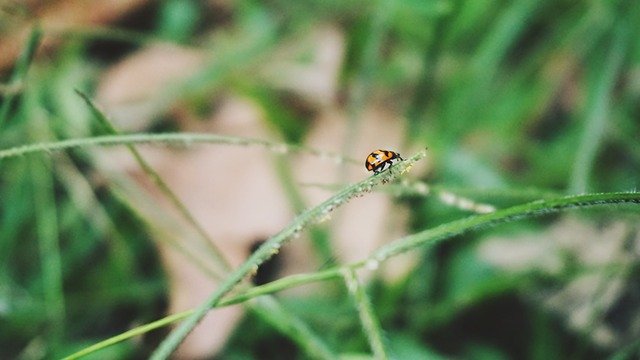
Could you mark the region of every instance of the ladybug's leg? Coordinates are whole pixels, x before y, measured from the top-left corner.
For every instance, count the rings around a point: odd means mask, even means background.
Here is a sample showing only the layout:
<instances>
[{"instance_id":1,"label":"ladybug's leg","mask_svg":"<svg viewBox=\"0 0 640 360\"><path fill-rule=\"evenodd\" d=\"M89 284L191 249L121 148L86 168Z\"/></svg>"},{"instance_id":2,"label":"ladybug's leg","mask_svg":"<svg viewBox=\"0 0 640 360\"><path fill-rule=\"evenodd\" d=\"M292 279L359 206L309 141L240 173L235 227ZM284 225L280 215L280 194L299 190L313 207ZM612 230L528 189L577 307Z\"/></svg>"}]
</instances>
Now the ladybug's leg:
<instances>
[{"instance_id":1,"label":"ladybug's leg","mask_svg":"<svg viewBox=\"0 0 640 360\"><path fill-rule=\"evenodd\" d=\"M391 160L387 160L386 164L388 164L388 167L386 168L391 168L391 167L393 164L393 159L389 159Z\"/></svg>"}]
</instances>

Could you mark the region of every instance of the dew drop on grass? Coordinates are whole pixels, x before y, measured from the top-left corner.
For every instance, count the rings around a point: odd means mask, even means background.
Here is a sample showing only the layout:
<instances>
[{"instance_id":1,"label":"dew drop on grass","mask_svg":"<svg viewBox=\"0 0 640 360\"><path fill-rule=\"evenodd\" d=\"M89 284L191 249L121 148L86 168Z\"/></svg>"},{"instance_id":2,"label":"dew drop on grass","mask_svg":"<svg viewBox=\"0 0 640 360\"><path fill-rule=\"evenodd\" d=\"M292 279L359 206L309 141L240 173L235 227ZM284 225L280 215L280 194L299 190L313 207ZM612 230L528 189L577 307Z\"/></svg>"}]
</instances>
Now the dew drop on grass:
<instances>
[{"instance_id":1,"label":"dew drop on grass","mask_svg":"<svg viewBox=\"0 0 640 360\"><path fill-rule=\"evenodd\" d=\"M439 195L439 199L444 203L450 205L454 204L456 200L456 196L450 192L442 191Z\"/></svg>"},{"instance_id":2,"label":"dew drop on grass","mask_svg":"<svg viewBox=\"0 0 640 360\"><path fill-rule=\"evenodd\" d=\"M251 270L250 276L252 277L256 276L256 275L258 271L259 267L258 265L254 265Z\"/></svg>"},{"instance_id":3,"label":"dew drop on grass","mask_svg":"<svg viewBox=\"0 0 640 360\"><path fill-rule=\"evenodd\" d=\"M478 204L475 209L478 213L489 213L497 211L495 210L497 209L493 206L488 204Z\"/></svg>"},{"instance_id":4,"label":"dew drop on grass","mask_svg":"<svg viewBox=\"0 0 640 360\"><path fill-rule=\"evenodd\" d=\"M429 186L427 184L420 182L419 182L414 185L415 192L416 191L418 194L425 195L429 194L430 190Z\"/></svg>"},{"instance_id":5,"label":"dew drop on grass","mask_svg":"<svg viewBox=\"0 0 640 360\"><path fill-rule=\"evenodd\" d=\"M319 215L317 219L317 223L322 223L331 219L331 210L334 208L330 207L329 207Z\"/></svg>"},{"instance_id":6,"label":"dew drop on grass","mask_svg":"<svg viewBox=\"0 0 640 360\"><path fill-rule=\"evenodd\" d=\"M413 165L414 164L409 164L411 165L407 165L406 167L402 169L400 173L401 175L406 173L410 171Z\"/></svg>"},{"instance_id":7,"label":"dew drop on grass","mask_svg":"<svg viewBox=\"0 0 640 360\"><path fill-rule=\"evenodd\" d=\"M366 267L370 270L377 270L380 264L378 260L374 259L371 259L366 262Z\"/></svg>"},{"instance_id":8,"label":"dew drop on grass","mask_svg":"<svg viewBox=\"0 0 640 360\"><path fill-rule=\"evenodd\" d=\"M292 239L296 239L300 237L301 235L302 230L302 226L298 225L293 230L290 236Z\"/></svg>"}]
</instances>

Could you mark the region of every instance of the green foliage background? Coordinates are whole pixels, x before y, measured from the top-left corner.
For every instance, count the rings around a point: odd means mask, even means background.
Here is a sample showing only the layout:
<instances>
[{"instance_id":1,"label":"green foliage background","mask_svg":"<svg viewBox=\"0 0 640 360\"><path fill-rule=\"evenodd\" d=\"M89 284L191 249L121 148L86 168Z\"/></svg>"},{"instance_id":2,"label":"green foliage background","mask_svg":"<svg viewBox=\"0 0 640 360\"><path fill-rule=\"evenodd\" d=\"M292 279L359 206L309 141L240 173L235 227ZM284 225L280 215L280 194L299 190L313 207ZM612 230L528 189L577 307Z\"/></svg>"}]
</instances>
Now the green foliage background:
<instances>
[{"instance_id":1,"label":"green foliage background","mask_svg":"<svg viewBox=\"0 0 640 360\"><path fill-rule=\"evenodd\" d=\"M236 1L225 19L208 16L202 3L168 0L154 3L140 21L99 32L74 29L57 34L61 41L54 53L33 59L33 52L49 29L35 30L13 69L2 76L0 111L0 148L5 149L25 144L104 133L74 88L90 94L103 70L123 56L155 39L206 48L210 46L202 37L213 29L229 36L217 61L189 80L166 89L156 105L159 119L175 103L184 102L198 109L206 98L228 88L256 100L290 143L303 142L307 119L290 107L278 91L256 81L250 74L284 41L326 22L337 24L348 34L347 55L340 82L355 122L366 102L383 99L404 113L408 123L407 144L428 145L435 168L424 181L500 208L554 195L593 192L635 191L640 181L640 2L632 0L553 1L549 0L483 1L466 0L324 1ZM90 177L91 161L81 148L53 155L39 153L0 160L0 358L59 358L109 337L162 317L166 301L166 280L145 225L108 186L95 184ZM582 273L607 270L582 268L579 263L554 276L534 272L512 275L479 260L473 248L491 233L543 232L557 218L546 217L461 236L463 241L446 242L422 253L422 260L406 279L393 284L375 281L366 289L390 353L398 359L455 357L479 359L530 358L631 358L638 356L639 340L628 340L620 349L602 348L590 336L599 323L618 317L635 318L640 300L637 259L626 271L626 303L594 319L593 325L578 332L568 329L561 317L525 295L563 286ZM283 300L282 306L318 332L328 347L338 354L367 354L371 351L356 310L346 291L333 289L327 296ZM262 312L252 310L238 328L219 359L305 357L309 354ZM407 195L401 199L410 205L413 231L419 231L469 215L431 198ZM153 332L142 342L124 341L91 355L97 358L146 358L166 333ZM579 215L596 226L620 218L638 231L638 207L630 205L621 209L581 211ZM626 335L632 339L640 334L633 326ZM107 55L106 44L118 50Z\"/></svg>"}]
</instances>

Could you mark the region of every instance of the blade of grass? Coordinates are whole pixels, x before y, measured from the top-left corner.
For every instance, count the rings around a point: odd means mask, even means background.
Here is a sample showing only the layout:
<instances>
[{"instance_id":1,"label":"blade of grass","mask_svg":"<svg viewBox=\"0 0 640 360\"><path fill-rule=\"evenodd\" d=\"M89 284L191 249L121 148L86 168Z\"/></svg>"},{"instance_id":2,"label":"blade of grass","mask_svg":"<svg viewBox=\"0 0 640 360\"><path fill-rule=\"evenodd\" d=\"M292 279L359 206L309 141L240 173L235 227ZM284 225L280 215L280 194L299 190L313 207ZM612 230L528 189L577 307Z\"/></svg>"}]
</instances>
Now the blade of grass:
<instances>
[{"instance_id":1,"label":"blade of grass","mask_svg":"<svg viewBox=\"0 0 640 360\"><path fill-rule=\"evenodd\" d=\"M431 186L424 182L415 181L417 182L403 182L397 185L388 186L389 191L396 196L408 195L415 196L421 196L436 195L436 199L445 205L455 207L461 210L470 211L478 213L483 213L492 212L496 210L495 206L485 203L481 203L461 195L442 186Z\"/></svg>"},{"instance_id":2,"label":"blade of grass","mask_svg":"<svg viewBox=\"0 0 640 360\"><path fill-rule=\"evenodd\" d=\"M370 301L366 293L364 288L357 277L354 269L347 267L343 273L344 280L348 290L355 302L357 307L361 323L374 355L376 359L389 359L383 342L382 331L379 321L375 315Z\"/></svg>"},{"instance_id":3,"label":"blade of grass","mask_svg":"<svg viewBox=\"0 0 640 360\"><path fill-rule=\"evenodd\" d=\"M247 289L244 293L231 297L226 300L222 300L217 307L227 306L241 303L254 298L260 297L302 284L306 284L317 281L323 281L340 278L343 275L340 267L319 273L293 275L283 279L260 286ZM124 341L182 320L193 314L196 309L193 309L178 313L173 314L148 324L142 325L133 329L97 343L83 349L64 358L64 360L71 360L80 358L122 341Z\"/></svg>"},{"instance_id":4,"label":"blade of grass","mask_svg":"<svg viewBox=\"0 0 640 360\"><path fill-rule=\"evenodd\" d=\"M40 26L35 26L30 35L27 41L25 48L20 55L16 62L15 69L11 77L9 85L12 88L20 85L19 84L25 80L28 69L31 64L41 40L43 32ZM16 92L9 92L3 99L2 104L0 107L0 130L4 126L12 106L16 97Z\"/></svg>"},{"instance_id":5,"label":"blade of grass","mask_svg":"<svg viewBox=\"0 0 640 360\"><path fill-rule=\"evenodd\" d=\"M111 251L115 254L114 260L122 276L129 276L128 272L135 267L135 259L131 249L127 244L127 239L122 235L116 222L107 211L96 195L90 183L68 156L57 158L58 177L59 181L66 189L72 202L73 202L78 211L85 215L89 221L93 224L97 231L106 236Z\"/></svg>"},{"instance_id":6,"label":"blade of grass","mask_svg":"<svg viewBox=\"0 0 640 360\"><path fill-rule=\"evenodd\" d=\"M275 166L279 178L286 195L296 213L302 212L307 207L302 195L295 184L291 168L280 155L275 161ZM329 240L329 232L325 227L313 225L309 229L310 237L318 258L321 262L329 259L333 259L334 255L331 243Z\"/></svg>"},{"instance_id":7,"label":"blade of grass","mask_svg":"<svg viewBox=\"0 0 640 360\"><path fill-rule=\"evenodd\" d=\"M170 144L187 146L196 143L204 143L249 146L259 146L278 154L299 153L304 153L317 156L339 164L345 162L360 165L361 161L345 157L341 155L303 146L273 142L267 140L202 133L163 133L161 134L136 134L110 135L70 139L59 141L34 143L0 150L0 159L15 157L32 153L44 152L49 153L78 147L123 145L134 144Z\"/></svg>"},{"instance_id":8,"label":"blade of grass","mask_svg":"<svg viewBox=\"0 0 640 360\"><path fill-rule=\"evenodd\" d=\"M48 327L47 332L48 344L54 352L59 345L64 332L65 314L65 307L63 285L62 265L59 241L58 221L54 191L54 181L52 173L52 166L49 157L38 157L30 161L33 203L35 219L35 228L39 247L42 272L42 282L44 293L44 305L46 309ZM34 111L30 111L32 120L30 126L32 134L43 134L44 121L39 114Z\"/></svg>"},{"instance_id":9,"label":"blade of grass","mask_svg":"<svg viewBox=\"0 0 640 360\"><path fill-rule=\"evenodd\" d=\"M527 28L528 20L534 17L537 8L544 3L534 0L520 0L518 1L510 2L508 7L504 10L496 20L494 26L484 38L470 64L471 70L474 75L479 76L483 79L489 79L493 77L499 68L500 64L506 56L507 52L515 43L519 35Z\"/></svg>"},{"instance_id":10,"label":"blade of grass","mask_svg":"<svg viewBox=\"0 0 640 360\"><path fill-rule=\"evenodd\" d=\"M636 340L631 343L623 348L616 351L609 359L612 360L620 360L637 359L640 355L640 340Z\"/></svg>"},{"instance_id":11,"label":"blade of grass","mask_svg":"<svg viewBox=\"0 0 640 360\"><path fill-rule=\"evenodd\" d=\"M437 150L442 146L447 147L459 141L461 136L469 132L470 127L488 123L477 121L482 114L493 107L494 99L492 88L500 67L504 62L509 49L513 47L521 34L526 28L528 22L542 2L532 0L520 0L510 2L503 10L498 12L491 28L487 30L487 34L479 38L479 43L473 56L461 71L456 72L456 77L449 79L443 86L437 109L438 113L438 135L431 140L440 144L433 147ZM510 105L512 102L504 101Z\"/></svg>"},{"instance_id":12,"label":"blade of grass","mask_svg":"<svg viewBox=\"0 0 640 360\"><path fill-rule=\"evenodd\" d=\"M277 302L274 297L268 296L262 296L257 298L255 304L250 305L252 310L282 333L286 335L302 347L309 358L318 359L335 359L336 356L317 335L310 331L307 325Z\"/></svg>"},{"instance_id":13,"label":"blade of grass","mask_svg":"<svg viewBox=\"0 0 640 360\"><path fill-rule=\"evenodd\" d=\"M15 269L13 262L15 259L12 255L20 239L19 233L27 226L32 211L32 207L23 200L27 197L33 185L23 180L30 178L30 164L26 162L9 165L2 169L3 177L2 176L3 187L0 191L0 199L2 199L0 214L0 250L0 269L2 276L13 277L12 271Z\"/></svg>"},{"instance_id":14,"label":"blade of grass","mask_svg":"<svg viewBox=\"0 0 640 360\"><path fill-rule=\"evenodd\" d=\"M533 188L511 189L450 187L437 184L433 185L420 181L403 181L396 184L391 184L380 191L382 191L396 197L425 197L436 195L436 199L446 205L456 207L460 209L480 213L492 212L496 210L496 206L492 204L480 202L480 200L489 200L493 202L503 201L520 202L543 198L551 198L559 196L559 193L548 190ZM304 183L303 185L322 189L334 191L342 187L337 184Z\"/></svg>"},{"instance_id":15,"label":"blade of grass","mask_svg":"<svg viewBox=\"0 0 640 360\"><path fill-rule=\"evenodd\" d=\"M65 311L60 252L57 225L57 219L53 191L53 179L50 172L51 164L46 162L42 165L42 159L33 160L31 175L33 186L33 192L36 227L38 238L42 271L42 281L44 289L44 302L46 307L52 338L54 344L61 339L64 328Z\"/></svg>"},{"instance_id":16,"label":"blade of grass","mask_svg":"<svg viewBox=\"0 0 640 360\"><path fill-rule=\"evenodd\" d=\"M584 116L585 127L580 143L576 151L576 157L569 187L571 193L585 193L589 187L589 180L598 152L604 139L612 100L611 96L618 76L621 70L628 47L630 43L628 39L630 31L627 21L620 21L611 35L611 43L605 54L604 65L596 61L591 65L592 75L592 80L589 84L589 88Z\"/></svg>"},{"instance_id":17,"label":"blade of grass","mask_svg":"<svg viewBox=\"0 0 640 360\"><path fill-rule=\"evenodd\" d=\"M205 94L211 94L232 80L236 73L252 73L256 65L261 63L272 50L279 39L278 34L278 19L274 17L259 3L255 3L248 6L245 12L239 12L247 18L239 20L238 25L229 32L224 32L219 36L220 41L214 40L212 46L215 50L215 56L209 58L204 67L184 81L164 88L153 101L155 106L160 114L171 105L183 100L196 98Z\"/></svg>"},{"instance_id":18,"label":"blade of grass","mask_svg":"<svg viewBox=\"0 0 640 360\"><path fill-rule=\"evenodd\" d=\"M180 320L191 314L194 310L187 311L171 315L157 321L137 327L101 342L94 344L68 356L64 357L63 360L72 360L81 358L102 349L134 337L138 336Z\"/></svg>"},{"instance_id":19,"label":"blade of grass","mask_svg":"<svg viewBox=\"0 0 640 360\"><path fill-rule=\"evenodd\" d=\"M405 113L408 123L406 135L409 141L423 141L424 137L422 132L423 128L427 122L423 121L428 109L438 105L437 98L440 94L440 86L436 75L442 59L442 55L445 49L445 36L452 23L451 18L458 12L457 9L461 3L457 1L453 1L447 4L448 7L442 15L434 19L433 24L427 25L433 27L433 35L428 41L423 51L422 68L412 97Z\"/></svg>"},{"instance_id":20,"label":"blade of grass","mask_svg":"<svg viewBox=\"0 0 640 360\"><path fill-rule=\"evenodd\" d=\"M195 229L198 234L202 244L205 246L219 270L225 273L231 268L230 264L215 244L213 240L191 213L189 210L157 172L153 168L133 145L129 144L127 147L144 172L167 198L172 205L191 226ZM93 114L107 132L113 135L118 135L118 131L111 123L106 116L87 95L77 89L76 92L86 103Z\"/></svg>"},{"instance_id":21,"label":"blade of grass","mask_svg":"<svg viewBox=\"0 0 640 360\"><path fill-rule=\"evenodd\" d=\"M154 201L135 185L125 179L115 179L111 179L116 185L111 190L112 194L127 206L132 215L143 223L155 237L159 241L174 249L181 255L185 257L185 260L196 267L203 273L212 278L218 280L224 278L225 274L222 274L219 269L210 266L210 262L203 258L204 254L196 249L186 246L184 239L175 230L181 228L181 224L164 212L162 208L154 206ZM149 215L149 209L155 211Z\"/></svg>"},{"instance_id":22,"label":"blade of grass","mask_svg":"<svg viewBox=\"0 0 640 360\"><path fill-rule=\"evenodd\" d=\"M474 230L481 229L501 223L553 213L563 210L574 208L580 208L601 205L609 205L627 203L640 204L640 193L634 192L619 192L617 193L599 193L571 196L541 200L536 201L485 214L473 216L447 223L397 240L382 247L369 256L366 261L373 266L391 257L425 245L432 246L443 240Z\"/></svg>"},{"instance_id":23,"label":"blade of grass","mask_svg":"<svg viewBox=\"0 0 640 360\"><path fill-rule=\"evenodd\" d=\"M264 297L269 294L272 294L285 289L308 283L336 279L342 277L342 268L335 268L320 273L316 273L293 275L280 280L263 285L247 289L244 293L234 296L220 302L216 307L223 307L242 303L257 297ZM125 341L135 337L182 320L193 314L195 309L189 310L167 316L154 322L143 325L99 342L70 355L64 358L64 360L71 360L80 358L93 353L122 341ZM314 348L327 348L323 345L318 345L311 348L315 352Z\"/></svg>"},{"instance_id":24,"label":"blade of grass","mask_svg":"<svg viewBox=\"0 0 640 360\"><path fill-rule=\"evenodd\" d=\"M353 139L358 138L358 126L361 122L360 117L367 104L371 92L374 75L379 63L381 47L388 27L389 19L392 13L395 2L393 1L379 0L374 2L373 11L370 28L360 58L361 64L354 80L349 89L349 102L347 105L347 127L342 146L342 153L347 154L352 153L351 148L353 144ZM345 182L347 171L340 171L340 175L339 182Z\"/></svg>"}]
</instances>

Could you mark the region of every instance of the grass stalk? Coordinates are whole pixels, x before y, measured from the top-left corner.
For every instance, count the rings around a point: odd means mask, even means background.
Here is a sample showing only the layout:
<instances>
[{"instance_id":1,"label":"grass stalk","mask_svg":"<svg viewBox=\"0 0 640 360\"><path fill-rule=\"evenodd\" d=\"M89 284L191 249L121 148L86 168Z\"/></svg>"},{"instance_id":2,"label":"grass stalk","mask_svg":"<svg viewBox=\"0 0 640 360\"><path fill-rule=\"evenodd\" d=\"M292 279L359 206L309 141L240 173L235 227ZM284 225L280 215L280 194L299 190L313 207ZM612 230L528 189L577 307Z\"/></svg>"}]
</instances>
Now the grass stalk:
<instances>
[{"instance_id":1,"label":"grass stalk","mask_svg":"<svg viewBox=\"0 0 640 360\"><path fill-rule=\"evenodd\" d=\"M180 320L193 313L193 310L187 311L171 315L151 323L140 326L90 346L63 358L63 360L75 360L96 352L107 347L143 334L170 324Z\"/></svg>"},{"instance_id":2,"label":"grass stalk","mask_svg":"<svg viewBox=\"0 0 640 360\"><path fill-rule=\"evenodd\" d=\"M54 195L53 178L50 171L51 163L47 160L37 159L44 161L44 165L38 161L32 161L31 172L33 187L34 206L42 272L42 282L44 293L44 300L53 344L58 343L61 339L64 329L65 310L61 259L58 234L57 218Z\"/></svg>"},{"instance_id":3,"label":"grass stalk","mask_svg":"<svg viewBox=\"0 0 640 360\"><path fill-rule=\"evenodd\" d=\"M293 208L296 213L302 212L307 206L301 193L300 192L292 174L291 167L282 157L278 157L275 161L275 167L283 189ZM326 227L318 226L311 226L309 229L309 234L318 258L321 261L334 258L334 254L331 243L329 240L329 232Z\"/></svg>"},{"instance_id":4,"label":"grass stalk","mask_svg":"<svg viewBox=\"0 0 640 360\"><path fill-rule=\"evenodd\" d=\"M312 332L304 322L292 313L288 311L272 296L259 296L250 306L252 310L282 333L302 347L308 357L315 359L325 359L330 360L336 358L336 356L317 335Z\"/></svg>"},{"instance_id":5,"label":"grass stalk","mask_svg":"<svg viewBox=\"0 0 640 360\"><path fill-rule=\"evenodd\" d=\"M56 348L60 343L64 332L65 314L65 306L63 284L62 264L59 240L58 218L54 193L54 180L51 170L52 164L48 157L37 157L30 162L30 167L33 201L33 209L35 216L35 225L40 255L44 301L47 317L48 335L52 347L51 351L55 352ZM44 121L36 111L31 111L33 118L30 127L33 134L39 134L46 133Z\"/></svg>"},{"instance_id":6,"label":"grass stalk","mask_svg":"<svg viewBox=\"0 0 640 360\"><path fill-rule=\"evenodd\" d=\"M61 156L56 159L56 164L58 177L57 178L67 191L71 200L77 208L80 213L86 214L86 218L95 228L100 234L107 235L107 241L111 250L114 254L118 254L114 260L119 271L122 276L130 276L129 271L135 267L135 260L134 255L125 238L114 220L97 197L91 184L88 180L71 160L68 156ZM63 234L65 229L60 229Z\"/></svg>"},{"instance_id":7,"label":"grass stalk","mask_svg":"<svg viewBox=\"0 0 640 360\"><path fill-rule=\"evenodd\" d=\"M590 84L586 102L586 107L584 117L584 131L579 145L576 152L576 160L574 165L569 187L571 193L583 193L588 191L590 174L594 166L598 152L605 138L612 100L612 93L616 84L616 80L622 68L624 57L630 44L627 40L630 30L627 21L622 20L616 27L611 35L611 43L609 47L603 64L592 64L593 78Z\"/></svg>"},{"instance_id":8,"label":"grass stalk","mask_svg":"<svg viewBox=\"0 0 640 360\"><path fill-rule=\"evenodd\" d=\"M303 153L316 156L339 164L346 162L360 165L361 161L344 157L338 154L296 145L286 144L259 139L212 134L198 133L186 133L172 133L150 134L146 133L115 135L109 135L70 139L59 141L35 143L8 148L0 151L0 159L16 157L33 153L50 153L75 148L95 146L110 146L136 144L167 144L187 146L198 143L249 146L258 146L278 154Z\"/></svg>"},{"instance_id":9,"label":"grass stalk","mask_svg":"<svg viewBox=\"0 0 640 360\"><path fill-rule=\"evenodd\" d=\"M502 223L554 213L568 209L631 203L636 204L640 203L640 192L617 192L615 193L600 193L577 195L540 200L507 208L490 213L472 216L440 225L434 228L422 231L387 244L376 251L365 260L373 267L391 257L425 245L432 246L443 240L474 230L482 229Z\"/></svg>"},{"instance_id":10,"label":"grass stalk","mask_svg":"<svg viewBox=\"0 0 640 360\"><path fill-rule=\"evenodd\" d=\"M208 261L202 258L204 254L196 249L187 245L183 238L178 237L174 230L181 226L160 208L152 207L156 210L153 217L148 215L146 211L142 211L139 205L134 206L133 204L153 204L153 200L143 192L132 190L137 187L124 180L121 181L116 181L118 186L112 190L113 195L123 203L135 217L141 221L159 241L163 242L168 246L172 248L185 258L185 260L197 267L204 274L212 279L219 280L225 277L227 271L223 272L219 269L210 265Z\"/></svg>"},{"instance_id":11,"label":"grass stalk","mask_svg":"<svg viewBox=\"0 0 640 360\"><path fill-rule=\"evenodd\" d=\"M244 292L221 301L216 307L221 307L239 304L258 297L264 298L267 295L303 284L340 278L342 275L342 268L336 268L317 273L302 274L294 275L259 286L249 288ZM195 309L185 311L170 315L156 321L135 328L126 332L104 340L83 349L64 358L64 360L71 360L80 358L115 344L121 342L182 320L193 314ZM317 347L324 347L321 344Z\"/></svg>"},{"instance_id":12,"label":"grass stalk","mask_svg":"<svg viewBox=\"0 0 640 360\"><path fill-rule=\"evenodd\" d=\"M350 268L346 268L343 272L344 281L348 289L356 304L363 329L366 335L374 355L376 359L389 359L383 342L382 331L378 320L373 310L372 305L368 297L364 288L360 282L354 269Z\"/></svg>"},{"instance_id":13,"label":"grass stalk","mask_svg":"<svg viewBox=\"0 0 640 360\"><path fill-rule=\"evenodd\" d=\"M30 34L25 47L16 62L14 71L10 79L9 88L21 87L20 83L24 82L28 71L36 52L43 34L42 30L39 26L35 26ZM18 92L10 91L5 96L0 107L0 129L4 126L16 98Z\"/></svg>"},{"instance_id":14,"label":"grass stalk","mask_svg":"<svg viewBox=\"0 0 640 360\"><path fill-rule=\"evenodd\" d=\"M360 57L361 64L354 80L349 89L349 102L347 106L347 122L346 131L341 149L344 154L352 153L351 148L353 144L353 139L357 138L360 119L363 109L366 109L367 102L370 96L376 69L380 61L380 53L388 26L390 16L391 16L395 2L393 1L378 0L373 2L373 13L370 18L371 19L370 30L364 44ZM345 182L347 172L341 170L338 181Z\"/></svg>"}]
</instances>

